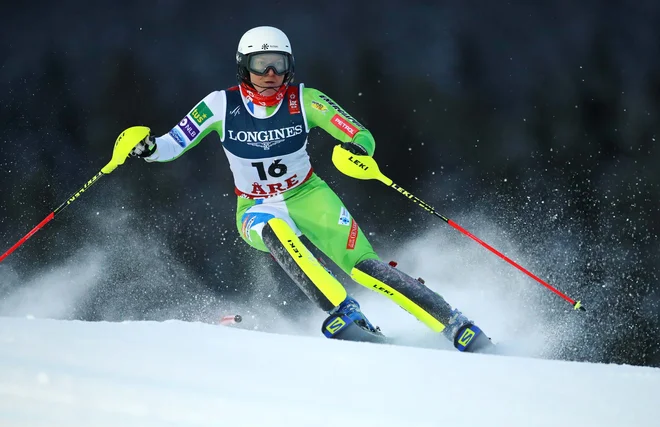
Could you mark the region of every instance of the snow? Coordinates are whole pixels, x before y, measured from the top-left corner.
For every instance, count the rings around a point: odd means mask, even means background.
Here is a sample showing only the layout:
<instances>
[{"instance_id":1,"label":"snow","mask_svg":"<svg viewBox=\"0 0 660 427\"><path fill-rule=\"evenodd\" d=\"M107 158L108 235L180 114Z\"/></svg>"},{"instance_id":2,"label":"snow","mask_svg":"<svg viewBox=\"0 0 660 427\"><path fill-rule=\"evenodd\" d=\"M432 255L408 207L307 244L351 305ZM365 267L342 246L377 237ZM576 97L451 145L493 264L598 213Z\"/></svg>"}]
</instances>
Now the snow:
<instances>
[{"instance_id":1,"label":"snow","mask_svg":"<svg viewBox=\"0 0 660 427\"><path fill-rule=\"evenodd\" d=\"M657 398L660 393L660 368L583 363L507 356L463 354L456 351L334 341L319 337L286 335L192 322L86 322L3 316L0 320L0 426L64 426L288 426L509 426L657 426L660 414Z\"/></svg>"}]
</instances>

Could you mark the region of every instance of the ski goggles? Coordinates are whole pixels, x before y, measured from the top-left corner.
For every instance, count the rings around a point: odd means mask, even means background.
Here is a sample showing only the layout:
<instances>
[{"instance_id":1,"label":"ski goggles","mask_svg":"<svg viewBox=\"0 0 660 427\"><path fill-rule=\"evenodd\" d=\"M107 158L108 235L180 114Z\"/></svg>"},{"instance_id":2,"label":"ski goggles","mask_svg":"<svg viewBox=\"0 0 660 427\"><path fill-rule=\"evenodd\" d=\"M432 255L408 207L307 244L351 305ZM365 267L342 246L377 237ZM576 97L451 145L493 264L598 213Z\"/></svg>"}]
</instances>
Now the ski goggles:
<instances>
[{"instance_id":1,"label":"ski goggles","mask_svg":"<svg viewBox=\"0 0 660 427\"><path fill-rule=\"evenodd\" d=\"M276 52L266 52L262 53L257 53L248 56L248 60L247 67L250 72L260 76L266 75L271 68L276 75L282 75L290 71L290 59L288 54Z\"/></svg>"}]
</instances>

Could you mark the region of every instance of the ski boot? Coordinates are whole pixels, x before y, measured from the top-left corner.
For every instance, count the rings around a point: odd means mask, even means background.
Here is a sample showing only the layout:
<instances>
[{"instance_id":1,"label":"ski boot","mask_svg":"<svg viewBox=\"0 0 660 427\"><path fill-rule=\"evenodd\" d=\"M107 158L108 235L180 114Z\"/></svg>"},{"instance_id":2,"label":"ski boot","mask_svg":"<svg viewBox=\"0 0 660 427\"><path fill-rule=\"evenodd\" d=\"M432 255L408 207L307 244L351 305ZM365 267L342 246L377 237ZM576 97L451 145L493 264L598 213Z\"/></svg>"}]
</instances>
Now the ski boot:
<instances>
[{"instance_id":1,"label":"ski boot","mask_svg":"<svg viewBox=\"0 0 660 427\"><path fill-rule=\"evenodd\" d=\"M454 309L447 325L442 334L453 343L456 349L462 352L472 352L481 353L492 352L494 346L489 337L484 334L479 327L478 327L458 310Z\"/></svg>"},{"instance_id":2,"label":"ski boot","mask_svg":"<svg viewBox=\"0 0 660 427\"><path fill-rule=\"evenodd\" d=\"M358 341L382 343L386 342L386 337L381 333L379 328L373 326L361 311L359 304L354 298L347 296L345 300L339 305L329 312L330 316L322 323L322 331L325 336L330 338L353 341Z\"/></svg>"}]
</instances>

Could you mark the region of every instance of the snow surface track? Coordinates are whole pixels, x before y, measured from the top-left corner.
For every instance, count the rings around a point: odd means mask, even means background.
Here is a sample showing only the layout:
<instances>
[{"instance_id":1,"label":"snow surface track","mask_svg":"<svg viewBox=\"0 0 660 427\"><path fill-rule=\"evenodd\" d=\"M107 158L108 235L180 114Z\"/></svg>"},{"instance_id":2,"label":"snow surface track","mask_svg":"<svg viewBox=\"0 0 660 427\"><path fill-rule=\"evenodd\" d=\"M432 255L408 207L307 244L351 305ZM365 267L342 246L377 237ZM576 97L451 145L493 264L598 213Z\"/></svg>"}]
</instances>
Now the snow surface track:
<instances>
[{"instance_id":1,"label":"snow surface track","mask_svg":"<svg viewBox=\"0 0 660 427\"><path fill-rule=\"evenodd\" d=\"M291 336L179 321L106 323L17 318L0 318L0 423L3 427L110 426L272 426L358 426L509 426L653 426L660 420L660 369L459 353L452 351L333 341L315 337Z\"/></svg>"}]
</instances>

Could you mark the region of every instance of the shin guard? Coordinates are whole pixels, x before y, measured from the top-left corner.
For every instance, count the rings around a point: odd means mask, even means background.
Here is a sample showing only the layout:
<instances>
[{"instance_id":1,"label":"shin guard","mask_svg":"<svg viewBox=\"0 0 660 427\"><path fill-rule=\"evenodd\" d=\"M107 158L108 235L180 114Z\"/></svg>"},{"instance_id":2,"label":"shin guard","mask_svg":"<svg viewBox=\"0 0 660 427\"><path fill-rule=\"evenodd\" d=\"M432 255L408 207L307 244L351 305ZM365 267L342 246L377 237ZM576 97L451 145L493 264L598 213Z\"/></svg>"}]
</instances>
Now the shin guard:
<instances>
[{"instance_id":1,"label":"shin guard","mask_svg":"<svg viewBox=\"0 0 660 427\"><path fill-rule=\"evenodd\" d=\"M322 310L329 312L345 300L347 296L346 291L342 284L325 269L309 250L302 243L291 228L283 219L274 218L269 220L262 232L262 240L272 255L289 276L311 300L317 304Z\"/></svg>"},{"instance_id":2,"label":"shin guard","mask_svg":"<svg viewBox=\"0 0 660 427\"><path fill-rule=\"evenodd\" d=\"M372 259L367 259L358 263L351 272L351 277L362 285L385 295L434 331L441 332L449 325L452 315L452 307L438 294L427 287L419 281L394 268L383 261Z\"/></svg>"}]
</instances>

